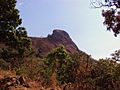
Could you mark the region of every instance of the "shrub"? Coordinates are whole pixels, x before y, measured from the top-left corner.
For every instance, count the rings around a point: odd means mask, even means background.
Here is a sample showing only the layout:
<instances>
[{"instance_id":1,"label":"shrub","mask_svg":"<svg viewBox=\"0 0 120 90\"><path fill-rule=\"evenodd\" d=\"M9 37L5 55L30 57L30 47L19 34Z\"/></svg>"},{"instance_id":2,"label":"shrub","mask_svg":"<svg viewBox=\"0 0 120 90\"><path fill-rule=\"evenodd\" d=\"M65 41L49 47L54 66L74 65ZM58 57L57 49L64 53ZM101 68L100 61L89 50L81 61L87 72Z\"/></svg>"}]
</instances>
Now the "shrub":
<instances>
[{"instance_id":1,"label":"shrub","mask_svg":"<svg viewBox=\"0 0 120 90\"><path fill-rule=\"evenodd\" d=\"M16 74L19 75L21 75L29 78L34 80L39 79L40 75L41 77L42 65L42 60L38 59L40 58L34 58L36 59L32 58L31 59L29 58L28 58L25 63L24 63L16 70Z\"/></svg>"}]
</instances>

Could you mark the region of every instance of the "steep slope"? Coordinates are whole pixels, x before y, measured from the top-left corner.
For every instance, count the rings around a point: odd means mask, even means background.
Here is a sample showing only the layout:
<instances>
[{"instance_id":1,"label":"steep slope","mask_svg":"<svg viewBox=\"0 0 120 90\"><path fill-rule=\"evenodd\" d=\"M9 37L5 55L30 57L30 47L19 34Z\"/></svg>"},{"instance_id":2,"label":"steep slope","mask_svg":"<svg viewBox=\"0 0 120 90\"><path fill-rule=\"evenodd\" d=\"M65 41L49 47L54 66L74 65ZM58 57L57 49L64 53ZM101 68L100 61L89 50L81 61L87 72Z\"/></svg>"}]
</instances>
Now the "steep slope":
<instances>
[{"instance_id":1,"label":"steep slope","mask_svg":"<svg viewBox=\"0 0 120 90\"><path fill-rule=\"evenodd\" d=\"M34 49L36 49L37 53L43 55L45 55L53 49L59 46L60 45L64 45L68 52L71 53L71 54L80 52L80 51L74 42L73 42L68 33L62 30L53 30L53 33L52 34L47 36L47 37L42 38L36 37L30 37L32 41L32 46L33 44Z\"/></svg>"}]
</instances>

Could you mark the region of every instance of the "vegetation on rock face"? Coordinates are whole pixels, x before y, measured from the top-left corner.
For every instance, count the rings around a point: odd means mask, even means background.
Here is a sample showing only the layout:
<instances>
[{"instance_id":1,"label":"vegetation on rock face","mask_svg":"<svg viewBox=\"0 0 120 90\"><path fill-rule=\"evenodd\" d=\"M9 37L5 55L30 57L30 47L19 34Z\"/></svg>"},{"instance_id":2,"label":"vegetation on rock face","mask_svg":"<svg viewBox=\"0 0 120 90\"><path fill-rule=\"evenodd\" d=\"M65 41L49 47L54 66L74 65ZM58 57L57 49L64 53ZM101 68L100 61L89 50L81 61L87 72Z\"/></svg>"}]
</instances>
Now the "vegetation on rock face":
<instances>
[{"instance_id":1,"label":"vegetation on rock face","mask_svg":"<svg viewBox=\"0 0 120 90\"><path fill-rule=\"evenodd\" d=\"M12 62L12 64L16 64L15 65L19 63L19 61L17 61L19 59L29 55L31 48L31 40L28 38L26 29L23 27L18 27L21 25L22 21L22 19L20 17L18 9L16 9L16 0L0 0L0 44L3 43L5 47L0 48L0 58L1 58L7 61L8 62ZM15 59L16 61L14 61ZM14 63L15 62L17 63Z\"/></svg>"}]
</instances>

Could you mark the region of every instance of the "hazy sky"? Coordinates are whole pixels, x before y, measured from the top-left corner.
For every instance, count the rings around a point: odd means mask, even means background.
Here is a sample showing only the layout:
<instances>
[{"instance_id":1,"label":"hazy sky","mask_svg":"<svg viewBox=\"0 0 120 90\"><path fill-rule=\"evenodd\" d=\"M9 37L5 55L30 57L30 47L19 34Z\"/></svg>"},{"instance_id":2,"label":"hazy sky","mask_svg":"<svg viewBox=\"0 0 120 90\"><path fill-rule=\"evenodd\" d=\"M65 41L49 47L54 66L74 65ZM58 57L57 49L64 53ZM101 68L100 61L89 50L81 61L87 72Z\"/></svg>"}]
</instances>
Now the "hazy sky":
<instances>
[{"instance_id":1,"label":"hazy sky","mask_svg":"<svg viewBox=\"0 0 120 90\"><path fill-rule=\"evenodd\" d=\"M93 58L103 58L108 57L111 53L120 48L120 37L119 35L116 39L113 34L113 33L106 31L105 26L103 26L102 21L103 23L103 18L101 15L101 9L94 9L90 8L90 1L88 0L18 0L17 6L19 9L20 10L20 14L23 20L23 24L22 25L27 28L27 29L29 36L36 36L38 37L43 36L47 36L47 34L51 34L54 28L55 29L61 29L67 31L71 37L74 42L76 43L80 50L84 51L89 54L92 55Z\"/></svg>"}]
</instances>

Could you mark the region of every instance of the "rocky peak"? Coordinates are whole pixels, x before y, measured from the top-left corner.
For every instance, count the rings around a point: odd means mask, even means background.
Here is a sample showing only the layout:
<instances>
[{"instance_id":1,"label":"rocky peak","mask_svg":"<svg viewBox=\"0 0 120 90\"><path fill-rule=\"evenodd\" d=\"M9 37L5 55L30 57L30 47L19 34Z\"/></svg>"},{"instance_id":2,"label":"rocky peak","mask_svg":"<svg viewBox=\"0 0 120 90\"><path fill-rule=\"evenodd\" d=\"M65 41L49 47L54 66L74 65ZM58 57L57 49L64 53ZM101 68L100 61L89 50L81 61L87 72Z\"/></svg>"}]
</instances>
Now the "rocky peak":
<instances>
[{"instance_id":1,"label":"rocky peak","mask_svg":"<svg viewBox=\"0 0 120 90\"><path fill-rule=\"evenodd\" d=\"M70 38L69 34L63 30L61 30L55 29L54 31L53 29L53 34L50 36L61 39L62 38Z\"/></svg>"},{"instance_id":2,"label":"rocky peak","mask_svg":"<svg viewBox=\"0 0 120 90\"><path fill-rule=\"evenodd\" d=\"M60 44L64 43L67 43L68 45L68 42L72 42L72 40L67 32L63 30L56 29L52 31L54 32L52 34L47 36L48 39L52 41L58 43L62 43Z\"/></svg>"},{"instance_id":3,"label":"rocky peak","mask_svg":"<svg viewBox=\"0 0 120 90\"><path fill-rule=\"evenodd\" d=\"M37 51L43 55L47 54L49 52L53 49L59 46L60 45L64 45L68 52L73 54L74 53L78 53L80 51L76 45L72 40L69 35L66 31L62 30L55 29L51 35L50 34L46 37L42 38L36 37L31 37L33 46Z\"/></svg>"}]
</instances>

